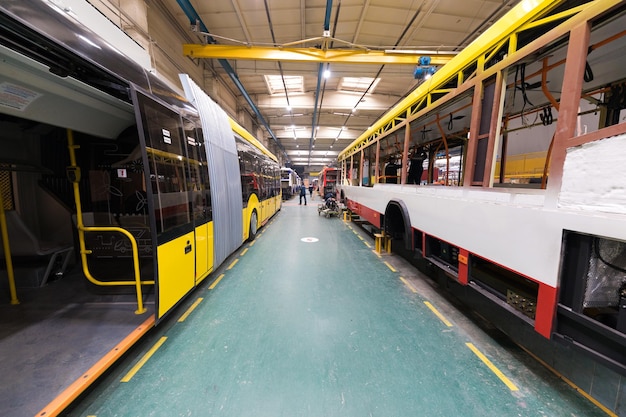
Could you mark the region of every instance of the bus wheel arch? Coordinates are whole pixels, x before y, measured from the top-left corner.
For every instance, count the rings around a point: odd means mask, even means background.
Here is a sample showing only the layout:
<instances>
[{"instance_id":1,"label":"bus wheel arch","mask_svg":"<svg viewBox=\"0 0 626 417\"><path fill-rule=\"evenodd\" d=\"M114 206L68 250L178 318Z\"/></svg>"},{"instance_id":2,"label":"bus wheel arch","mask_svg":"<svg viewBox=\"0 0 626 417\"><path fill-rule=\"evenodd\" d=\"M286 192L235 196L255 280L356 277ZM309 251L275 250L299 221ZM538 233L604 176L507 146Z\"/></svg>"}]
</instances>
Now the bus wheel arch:
<instances>
[{"instance_id":1,"label":"bus wheel arch","mask_svg":"<svg viewBox=\"0 0 626 417\"><path fill-rule=\"evenodd\" d=\"M405 250L412 250L412 238L410 217L406 206L402 200L393 199L389 201L385 210L383 229L385 233L391 236L394 241L403 241Z\"/></svg>"}]
</instances>

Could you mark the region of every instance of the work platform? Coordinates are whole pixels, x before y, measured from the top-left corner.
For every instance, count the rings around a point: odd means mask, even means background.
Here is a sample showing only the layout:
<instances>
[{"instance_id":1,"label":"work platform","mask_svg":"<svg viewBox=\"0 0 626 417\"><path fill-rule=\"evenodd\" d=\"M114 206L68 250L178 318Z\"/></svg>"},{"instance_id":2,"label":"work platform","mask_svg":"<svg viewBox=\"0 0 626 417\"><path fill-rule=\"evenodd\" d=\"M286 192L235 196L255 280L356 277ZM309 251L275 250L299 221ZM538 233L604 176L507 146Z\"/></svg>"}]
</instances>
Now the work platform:
<instances>
[{"instance_id":1,"label":"work platform","mask_svg":"<svg viewBox=\"0 0 626 417\"><path fill-rule=\"evenodd\" d=\"M606 414L492 328L467 311L461 310L438 292L436 284L396 255L380 255L375 252L374 240L357 225L339 218L318 216L315 200L301 206L291 199L260 233L255 241L242 246L163 323L150 331L124 358L63 415L73 416L179 416L345 416L602 416ZM72 367L64 357L47 359L58 364L56 374L62 375ZM3 388L11 381L2 380Z\"/></svg>"}]
</instances>

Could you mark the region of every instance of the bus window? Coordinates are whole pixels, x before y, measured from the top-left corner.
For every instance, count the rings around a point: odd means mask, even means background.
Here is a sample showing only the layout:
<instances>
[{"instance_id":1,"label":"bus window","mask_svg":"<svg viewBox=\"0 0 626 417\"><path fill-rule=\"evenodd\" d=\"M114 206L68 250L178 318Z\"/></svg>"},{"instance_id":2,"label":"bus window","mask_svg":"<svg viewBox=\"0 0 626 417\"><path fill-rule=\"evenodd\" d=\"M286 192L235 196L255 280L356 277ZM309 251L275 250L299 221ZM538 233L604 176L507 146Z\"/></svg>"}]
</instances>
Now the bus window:
<instances>
[{"instance_id":1,"label":"bus window","mask_svg":"<svg viewBox=\"0 0 626 417\"><path fill-rule=\"evenodd\" d=\"M160 241L167 240L177 236L184 231L179 229L183 226L190 224L191 218L187 194L187 176L185 162L187 158L185 153L181 120L178 114L139 94L138 101L140 108L143 128L146 144L153 198L157 233Z\"/></svg>"},{"instance_id":2,"label":"bus window","mask_svg":"<svg viewBox=\"0 0 626 417\"><path fill-rule=\"evenodd\" d=\"M204 223L212 220L212 209L210 191L209 170L208 172L206 149L203 139L199 120L184 119L184 124L187 152L189 159L189 165L187 183L187 187L189 194L189 200L192 210L194 221L196 225Z\"/></svg>"},{"instance_id":3,"label":"bus window","mask_svg":"<svg viewBox=\"0 0 626 417\"><path fill-rule=\"evenodd\" d=\"M601 18L594 21L587 51L586 68L583 78L582 89L575 135L579 136L591 133L603 128L626 122L626 84L622 62L623 48L626 43L623 28L626 23L626 15L621 14L613 24L607 25L605 20Z\"/></svg>"},{"instance_id":4,"label":"bus window","mask_svg":"<svg viewBox=\"0 0 626 417\"><path fill-rule=\"evenodd\" d=\"M503 107L502 132L498 145L494 178L494 183L511 187L540 188L548 179L543 177L549 173L549 150L555 134L559 112L557 102L560 101L562 80L564 76L564 61L566 48L561 47L557 49L547 46L552 51L550 55L531 63L518 62L506 69L506 89ZM545 78L545 84L542 88L542 78ZM559 45L560 40L554 44Z\"/></svg>"},{"instance_id":5,"label":"bus window","mask_svg":"<svg viewBox=\"0 0 626 417\"><path fill-rule=\"evenodd\" d=\"M81 152L86 160L92 164L87 176L87 198L82 199L83 220L87 226L111 226L124 228L135 237L139 250L140 262L149 261L152 256L152 241L150 232L149 209L141 149L136 126L131 126L119 135L115 142L107 140L81 140ZM132 262L126 263L120 268L120 259L131 259L132 254L130 240L118 232L102 231L93 231L85 234L87 246L92 252L89 258L90 269L97 270L101 277L107 276L109 269L125 279L131 279L133 269Z\"/></svg>"}]
</instances>

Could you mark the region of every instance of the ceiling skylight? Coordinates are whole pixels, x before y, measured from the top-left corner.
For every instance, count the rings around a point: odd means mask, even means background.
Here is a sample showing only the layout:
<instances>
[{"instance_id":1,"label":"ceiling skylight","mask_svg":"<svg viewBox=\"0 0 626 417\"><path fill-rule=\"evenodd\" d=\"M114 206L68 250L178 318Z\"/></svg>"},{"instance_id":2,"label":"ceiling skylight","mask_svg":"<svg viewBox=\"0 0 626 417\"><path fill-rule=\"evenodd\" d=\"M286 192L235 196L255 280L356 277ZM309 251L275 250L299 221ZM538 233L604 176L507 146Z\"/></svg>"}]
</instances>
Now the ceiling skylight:
<instances>
[{"instance_id":1,"label":"ceiling skylight","mask_svg":"<svg viewBox=\"0 0 626 417\"><path fill-rule=\"evenodd\" d=\"M287 93L304 93L303 80L303 76L286 76L282 77L279 75L265 75L265 80L270 94L285 94L285 88L287 89ZM284 86L283 83L283 77L284 79Z\"/></svg>"},{"instance_id":2,"label":"ceiling skylight","mask_svg":"<svg viewBox=\"0 0 626 417\"><path fill-rule=\"evenodd\" d=\"M366 90L369 93L373 93L377 85L380 80L379 78L359 77L342 77L339 85L338 90L348 92L353 92L364 93ZM372 85L370 89L367 90L370 85Z\"/></svg>"}]
</instances>

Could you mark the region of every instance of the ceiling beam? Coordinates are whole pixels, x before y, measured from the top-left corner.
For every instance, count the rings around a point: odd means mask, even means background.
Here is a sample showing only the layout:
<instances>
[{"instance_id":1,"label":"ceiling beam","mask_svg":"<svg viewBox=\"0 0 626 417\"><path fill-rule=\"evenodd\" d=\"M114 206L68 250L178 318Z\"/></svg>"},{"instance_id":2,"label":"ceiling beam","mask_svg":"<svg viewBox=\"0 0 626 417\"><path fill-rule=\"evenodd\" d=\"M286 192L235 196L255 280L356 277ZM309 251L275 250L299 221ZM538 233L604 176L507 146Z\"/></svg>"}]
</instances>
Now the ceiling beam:
<instances>
[{"instance_id":1,"label":"ceiling beam","mask_svg":"<svg viewBox=\"0 0 626 417\"><path fill-rule=\"evenodd\" d=\"M431 57L430 65L444 65L456 55L452 53L437 53L437 51L413 51L391 50L386 51L374 50L342 49L295 48L248 46L183 44L183 54L192 58L225 59L276 61L327 63L372 64L386 65L390 64L415 65L419 64L420 57L427 56Z\"/></svg>"},{"instance_id":2,"label":"ceiling beam","mask_svg":"<svg viewBox=\"0 0 626 417\"><path fill-rule=\"evenodd\" d=\"M367 111L386 111L397 102L398 97L387 94L369 94L363 99L359 100L359 96L356 93L331 91L326 93L324 98L325 108L351 110L358 106L358 110ZM257 107L265 109L270 108L285 109L287 102L284 96L273 96L269 94L257 94L256 99ZM290 98L290 104L292 108L312 108L315 104L313 94L307 93L301 94L293 94Z\"/></svg>"}]
</instances>

